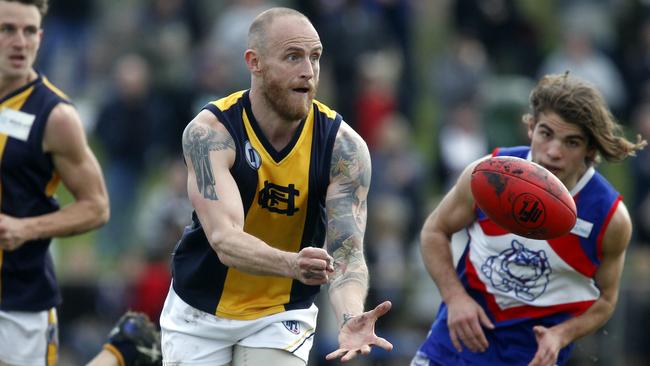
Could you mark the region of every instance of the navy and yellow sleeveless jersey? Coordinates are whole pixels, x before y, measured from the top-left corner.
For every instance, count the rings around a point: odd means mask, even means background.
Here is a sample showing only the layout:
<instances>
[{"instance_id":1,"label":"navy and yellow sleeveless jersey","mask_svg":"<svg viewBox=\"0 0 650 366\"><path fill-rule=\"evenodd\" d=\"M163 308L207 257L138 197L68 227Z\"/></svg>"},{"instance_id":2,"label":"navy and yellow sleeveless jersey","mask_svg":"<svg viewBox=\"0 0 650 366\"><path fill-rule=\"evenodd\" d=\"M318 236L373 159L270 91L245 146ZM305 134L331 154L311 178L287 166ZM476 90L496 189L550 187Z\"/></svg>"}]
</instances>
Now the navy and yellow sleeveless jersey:
<instances>
[{"instance_id":1,"label":"navy and yellow sleeveless jersey","mask_svg":"<svg viewBox=\"0 0 650 366\"><path fill-rule=\"evenodd\" d=\"M0 190L0 212L14 217L30 217L46 214L58 210L59 206L53 196L59 183L59 177L55 171L51 155L43 152L42 145L47 120L54 107L60 103L69 103L68 98L44 77L39 75L37 79L0 99ZM60 296L56 282L53 264L49 250L50 238L27 242L15 251L0 251L0 309L7 311L39 311L51 308L60 303ZM15 130L11 127L19 123L23 128ZM21 135L20 131L25 131L25 136Z\"/></svg>"},{"instance_id":2,"label":"navy and yellow sleeveless jersey","mask_svg":"<svg viewBox=\"0 0 650 366\"><path fill-rule=\"evenodd\" d=\"M209 104L204 108L214 113L229 131L236 145L236 159L230 171L238 185L245 212L244 230L280 250L296 252L307 246L323 247L326 228L325 195L329 182L330 163L334 141L341 122L340 115L315 100L312 109L291 141L282 151L276 151L264 136L252 113L248 91L241 91ZM196 308L222 317L234 319L253 319L287 310L310 307L320 287L306 285L290 278L251 275L223 265L207 240L198 218L194 212L192 226L187 227L175 250L172 264L174 289L184 301Z\"/></svg>"}]
</instances>

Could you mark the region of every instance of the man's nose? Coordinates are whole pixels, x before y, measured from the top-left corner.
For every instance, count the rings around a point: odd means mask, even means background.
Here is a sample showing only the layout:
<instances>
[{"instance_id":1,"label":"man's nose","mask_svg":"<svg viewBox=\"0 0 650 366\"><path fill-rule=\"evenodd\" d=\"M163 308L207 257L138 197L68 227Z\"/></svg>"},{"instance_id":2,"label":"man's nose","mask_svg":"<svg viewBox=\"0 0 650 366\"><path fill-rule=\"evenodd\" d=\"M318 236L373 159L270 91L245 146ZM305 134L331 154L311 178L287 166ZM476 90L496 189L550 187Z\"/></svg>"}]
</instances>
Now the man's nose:
<instances>
[{"instance_id":1,"label":"man's nose","mask_svg":"<svg viewBox=\"0 0 650 366\"><path fill-rule=\"evenodd\" d=\"M301 78L305 78L308 80L312 79L314 76L314 66L310 58L305 58L305 61L302 62L301 74Z\"/></svg>"}]
</instances>

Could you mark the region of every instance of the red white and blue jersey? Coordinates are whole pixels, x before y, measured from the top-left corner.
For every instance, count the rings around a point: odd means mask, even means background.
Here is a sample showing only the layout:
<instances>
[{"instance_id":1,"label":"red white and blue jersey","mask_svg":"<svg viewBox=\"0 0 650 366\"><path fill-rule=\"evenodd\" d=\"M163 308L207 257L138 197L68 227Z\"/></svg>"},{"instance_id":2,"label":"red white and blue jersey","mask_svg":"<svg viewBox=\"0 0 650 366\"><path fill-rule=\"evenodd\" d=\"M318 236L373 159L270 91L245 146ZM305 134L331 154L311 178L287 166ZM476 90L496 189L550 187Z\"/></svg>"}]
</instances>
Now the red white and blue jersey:
<instances>
[{"instance_id":1,"label":"red white and blue jersey","mask_svg":"<svg viewBox=\"0 0 650 366\"><path fill-rule=\"evenodd\" d=\"M537 346L531 327L538 324L549 327L585 312L601 295L594 278L602 259L602 242L605 230L621 199L621 195L591 166L570 191L577 208L577 221L570 233L556 239L546 240L531 239L513 234L503 229L491 220L477 207L475 221L467 228L469 242L457 268L460 279L468 292L483 308L495 325L498 338L504 338L504 332L515 335L524 348L529 348L531 353L520 362L531 361ZM493 156L514 156L530 160L530 147L499 148L494 151ZM438 337L449 336L446 327L446 308L443 304L432 330ZM519 364L500 361L511 356L504 350L492 350L500 355L485 364ZM470 353L473 361L481 363L488 357ZM431 338L431 334L421 350L428 354L426 344ZM558 363L569 356L567 348ZM435 353L431 347L430 352Z\"/></svg>"}]
</instances>

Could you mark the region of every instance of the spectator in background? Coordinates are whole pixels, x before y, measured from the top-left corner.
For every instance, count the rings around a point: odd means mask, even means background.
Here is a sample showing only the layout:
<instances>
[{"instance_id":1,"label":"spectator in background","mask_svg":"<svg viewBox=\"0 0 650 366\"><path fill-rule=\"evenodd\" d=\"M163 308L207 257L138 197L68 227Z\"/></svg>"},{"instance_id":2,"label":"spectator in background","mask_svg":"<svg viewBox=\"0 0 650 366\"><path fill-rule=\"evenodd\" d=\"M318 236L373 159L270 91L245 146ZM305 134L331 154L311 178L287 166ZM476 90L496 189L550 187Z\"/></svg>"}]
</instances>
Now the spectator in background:
<instances>
[{"instance_id":1,"label":"spectator in background","mask_svg":"<svg viewBox=\"0 0 650 366\"><path fill-rule=\"evenodd\" d=\"M477 97L482 85L491 75L488 56L484 45L477 38L467 35L459 34L452 37L448 46L431 66L431 87L441 107L441 121L449 119L450 108L462 102Z\"/></svg>"},{"instance_id":2,"label":"spectator in background","mask_svg":"<svg viewBox=\"0 0 650 366\"><path fill-rule=\"evenodd\" d=\"M248 70L242 60L243 55L246 49L248 33L248 27L256 16L263 11L274 6L274 1L264 0L240 0L231 2L218 13L218 17L209 33L207 42L209 47L213 49L218 59L227 64L230 69L230 84L225 86L225 90L237 90L246 88L250 81L250 75Z\"/></svg>"},{"instance_id":3,"label":"spectator in background","mask_svg":"<svg viewBox=\"0 0 650 366\"><path fill-rule=\"evenodd\" d=\"M166 169L158 186L153 188L140 208L138 222L138 237L144 241L145 245L132 251L134 256L138 256L142 260L140 269L134 278L128 292L127 297L130 309L144 313L157 324L169 286L171 276L170 269L171 254L177 241L184 229L191 221L192 206L187 196L187 173L183 160L176 158L165 163Z\"/></svg>"},{"instance_id":4,"label":"spectator in background","mask_svg":"<svg viewBox=\"0 0 650 366\"><path fill-rule=\"evenodd\" d=\"M133 216L138 198L138 188L148 166L146 162L150 152L153 131L166 128L161 122L165 120L161 117L162 110L151 90L149 64L138 54L126 54L117 60L114 68L112 93L100 108L95 133L105 152L105 160L107 183L112 209L117 213L102 231L98 249L103 258L116 259L124 249L132 245L133 235Z\"/></svg>"},{"instance_id":5,"label":"spectator in background","mask_svg":"<svg viewBox=\"0 0 650 366\"><path fill-rule=\"evenodd\" d=\"M534 24L520 10L521 2L512 0L458 0L453 2L453 18L455 22L455 29L461 34L478 39L485 46L494 69L495 73L523 74L531 77L535 76L541 57L541 50L538 32Z\"/></svg>"},{"instance_id":6,"label":"spectator in background","mask_svg":"<svg viewBox=\"0 0 650 366\"><path fill-rule=\"evenodd\" d=\"M356 102L362 86L359 67L362 56L369 52L376 51L381 48L385 39L381 20L378 14L368 11L364 1L358 0L328 1L322 0L311 6L314 13L312 17L316 26L320 32L324 48L334 50L326 55L329 67L332 72L334 91L334 103L341 114L346 116L346 120L354 129L358 128L359 122L355 107Z\"/></svg>"},{"instance_id":7,"label":"spectator in background","mask_svg":"<svg viewBox=\"0 0 650 366\"><path fill-rule=\"evenodd\" d=\"M446 120L444 121L440 131L437 145L440 152L440 157L439 162L441 171L440 176L443 184L443 188L446 192L455 183L457 179L468 164L489 152L487 137L484 130L482 116L477 99L471 99L466 101L457 103L450 111Z\"/></svg>"},{"instance_id":8,"label":"spectator in background","mask_svg":"<svg viewBox=\"0 0 650 366\"><path fill-rule=\"evenodd\" d=\"M90 55L88 51L94 35L94 22L96 18L96 0L53 0L48 15L44 20L44 27L48 31L43 41L37 65L45 74L56 75L53 80L72 95L80 95L85 91L88 75L88 62Z\"/></svg>"},{"instance_id":9,"label":"spectator in background","mask_svg":"<svg viewBox=\"0 0 650 366\"><path fill-rule=\"evenodd\" d=\"M163 161L171 156L176 157L181 154L178 139L188 121L194 114L192 107L195 95L193 71L196 66L196 49L206 33L202 22L201 11L197 0L148 0L143 2L137 2L138 27L148 31L132 35L136 38L133 46L148 62L151 76L150 80L151 88L162 103L161 112L156 124L166 127L150 129L149 136L154 140L156 157Z\"/></svg>"},{"instance_id":10,"label":"spectator in background","mask_svg":"<svg viewBox=\"0 0 650 366\"><path fill-rule=\"evenodd\" d=\"M187 172L184 162L180 157L176 157L163 164L163 176L156 187L152 187L145 200L140 207L138 220L139 224L138 236L144 240L147 252L168 257L175 245L179 236L183 230L191 221L190 217L193 210L187 195Z\"/></svg>"},{"instance_id":11,"label":"spectator in background","mask_svg":"<svg viewBox=\"0 0 650 366\"><path fill-rule=\"evenodd\" d=\"M105 224L109 217L109 204L101 169L94 154L88 145L80 117L67 96L33 68L43 35L42 22L48 7L48 0L0 0L0 176L1 196L0 221L0 364L19 365L56 365L59 347L58 340L57 308L62 301L49 248L52 237L62 237L86 232ZM72 203L60 208L55 195L61 181L72 196Z\"/></svg>"},{"instance_id":12,"label":"spectator in background","mask_svg":"<svg viewBox=\"0 0 650 366\"><path fill-rule=\"evenodd\" d=\"M594 84L600 91L614 114L618 115L626 105L627 97L621 72L611 58L595 46L594 42L589 32L574 26L569 22L562 28L562 36L560 45L545 58L539 71L540 75L559 73L570 71L574 75Z\"/></svg>"},{"instance_id":13,"label":"spectator in background","mask_svg":"<svg viewBox=\"0 0 650 366\"><path fill-rule=\"evenodd\" d=\"M389 117L395 114L397 106L396 89L396 81L399 74L399 61L389 52L366 53L359 58L365 66L358 75L360 87L355 104L355 112L357 123L356 130L364 139L371 151L376 148L378 135L384 128L382 124L390 119Z\"/></svg>"},{"instance_id":14,"label":"spectator in background","mask_svg":"<svg viewBox=\"0 0 650 366\"><path fill-rule=\"evenodd\" d=\"M622 44L623 62L623 71L627 81L627 89L630 93L625 116L634 118L633 114L636 108L643 109L646 102L650 100L650 17L646 17L641 23L638 29L630 35L630 40L626 43Z\"/></svg>"},{"instance_id":15,"label":"spectator in background","mask_svg":"<svg viewBox=\"0 0 650 366\"><path fill-rule=\"evenodd\" d=\"M402 241L405 248L411 244L418 234L423 212L423 197L425 193L422 188L427 175L427 170L425 166L423 157L414 144L411 125L400 113L393 113L386 116L379 126L376 137L377 144L371 153L374 168L372 174L373 186L369 193L369 207L372 207L374 200L383 197L393 197L403 202L405 209L402 213L404 223L399 232L403 234ZM371 208L369 215L373 216L376 210ZM368 237L372 238L373 234L371 230Z\"/></svg>"},{"instance_id":16,"label":"spectator in background","mask_svg":"<svg viewBox=\"0 0 650 366\"><path fill-rule=\"evenodd\" d=\"M414 245L422 219L426 170L423 158L412 142L411 125L404 116L396 112L386 115L377 127L374 148L370 151L373 164L372 179L372 187L369 192L368 207L368 224L367 242L373 244L367 246L368 260L370 271L375 274L371 279L370 293L371 303L387 297L393 300L393 311L386 315L389 326L397 326L400 318L408 309L404 308L407 287L404 275L407 271L407 257Z\"/></svg>"},{"instance_id":17,"label":"spectator in background","mask_svg":"<svg viewBox=\"0 0 650 366\"><path fill-rule=\"evenodd\" d=\"M414 103L413 92L417 87L415 79L415 72L417 68L414 62L413 47L413 20L412 4L411 0L365 0L367 12L376 13L381 21L382 27L382 40L384 44L381 48L384 52L394 50L397 57L395 68L397 75L395 85L395 93L397 102L396 109L410 121L413 117L413 107Z\"/></svg>"}]
</instances>

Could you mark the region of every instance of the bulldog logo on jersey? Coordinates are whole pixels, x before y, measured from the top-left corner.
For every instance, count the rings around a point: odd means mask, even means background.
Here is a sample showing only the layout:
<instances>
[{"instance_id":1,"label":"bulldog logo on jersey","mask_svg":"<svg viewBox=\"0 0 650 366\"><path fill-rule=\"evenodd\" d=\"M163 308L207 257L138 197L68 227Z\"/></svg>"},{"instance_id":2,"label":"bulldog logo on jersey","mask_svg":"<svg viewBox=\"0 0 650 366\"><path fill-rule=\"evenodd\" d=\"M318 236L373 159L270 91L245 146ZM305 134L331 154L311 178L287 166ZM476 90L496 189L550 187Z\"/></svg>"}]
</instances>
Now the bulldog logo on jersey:
<instances>
[{"instance_id":1,"label":"bulldog logo on jersey","mask_svg":"<svg viewBox=\"0 0 650 366\"><path fill-rule=\"evenodd\" d=\"M259 192L258 203L261 207L267 209L272 212L292 216L296 212L300 209L295 207L295 197L301 193L295 189L295 184L290 184L286 186L277 185L265 180L263 189Z\"/></svg>"},{"instance_id":2,"label":"bulldog logo on jersey","mask_svg":"<svg viewBox=\"0 0 650 366\"><path fill-rule=\"evenodd\" d=\"M261 157L259 153L253 148L249 140L246 140L244 148L244 154L247 162L249 166L255 170L259 169L261 165Z\"/></svg>"},{"instance_id":3,"label":"bulldog logo on jersey","mask_svg":"<svg viewBox=\"0 0 650 366\"><path fill-rule=\"evenodd\" d=\"M525 248L524 245L516 240L513 240L510 248L503 251L497 256L490 256L481 267L481 271L491 282L493 287L497 290L504 292L514 292L516 297L527 301L531 301L543 294L549 281L549 276L551 272L551 268L546 254L543 250L535 251Z\"/></svg>"},{"instance_id":4,"label":"bulldog logo on jersey","mask_svg":"<svg viewBox=\"0 0 650 366\"><path fill-rule=\"evenodd\" d=\"M298 334L300 333L300 325L298 321L292 320L290 321L283 321L282 323L285 327L288 330L292 333L297 335Z\"/></svg>"}]
</instances>

